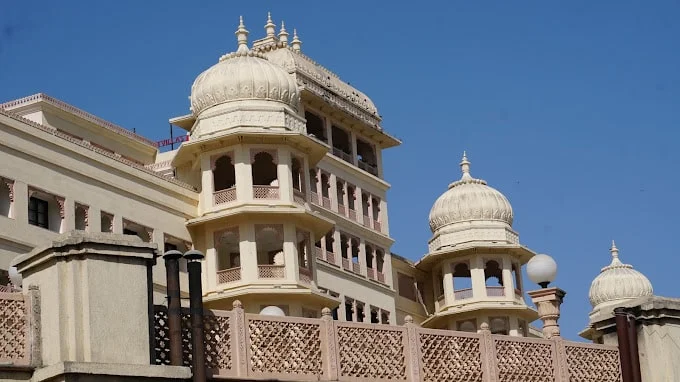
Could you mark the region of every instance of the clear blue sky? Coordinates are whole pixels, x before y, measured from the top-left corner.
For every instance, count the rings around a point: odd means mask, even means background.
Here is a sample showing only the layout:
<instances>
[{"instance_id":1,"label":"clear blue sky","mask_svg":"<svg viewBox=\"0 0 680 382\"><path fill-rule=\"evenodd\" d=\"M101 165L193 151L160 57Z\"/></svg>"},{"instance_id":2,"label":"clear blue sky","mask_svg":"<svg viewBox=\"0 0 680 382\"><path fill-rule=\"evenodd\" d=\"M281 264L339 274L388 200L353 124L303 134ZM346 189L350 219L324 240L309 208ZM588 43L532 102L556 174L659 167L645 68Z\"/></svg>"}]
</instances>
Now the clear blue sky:
<instances>
[{"instance_id":1,"label":"clear blue sky","mask_svg":"<svg viewBox=\"0 0 680 382\"><path fill-rule=\"evenodd\" d=\"M678 244L680 137L680 4L676 1L579 1L557 2L534 1L382 2L254 2L92 1L24 2L4 0L0 5L0 100L9 100L41 91L156 140L168 136L168 118L187 113L190 86L196 76L237 45L233 33L242 14L253 39L261 37L268 9L278 24L282 18L290 31L297 27L305 53L372 97L384 118L383 127L405 143L384 153L386 179L394 186L389 195L390 229L396 241L393 251L414 260L425 253L430 235L427 218L432 202L460 175L458 163L465 148L472 163L472 174L505 193L515 209L515 227L523 243L538 252L550 253L559 263L558 285L567 291L561 322L564 334L571 339L585 326L590 308L587 297L590 282L610 260L608 249L612 238L616 239L623 259L650 277L658 295L677 296Z\"/></svg>"}]
</instances>

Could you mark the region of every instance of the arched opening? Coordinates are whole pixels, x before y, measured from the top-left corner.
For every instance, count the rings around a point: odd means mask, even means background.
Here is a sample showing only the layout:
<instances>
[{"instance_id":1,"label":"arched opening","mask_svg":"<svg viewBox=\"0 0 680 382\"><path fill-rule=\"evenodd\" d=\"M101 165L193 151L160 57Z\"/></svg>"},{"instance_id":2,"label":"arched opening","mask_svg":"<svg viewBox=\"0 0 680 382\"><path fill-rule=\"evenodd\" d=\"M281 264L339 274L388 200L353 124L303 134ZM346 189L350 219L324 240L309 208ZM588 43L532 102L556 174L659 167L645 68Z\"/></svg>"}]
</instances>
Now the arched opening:
<instances>
[{"instance_id":1,"label":"arched opening","mask_svg":"<svg viewBox=\"0 0 680 382\"><path fill-rule=\"evenodd\" d=\"M11 217L12 198L12 194L13 182L0 178L0 216Z\"/></svg>"},{"instance_id":2,"label":"arched opening","mask_svg":"<svg viewBox=\"0 0 680 382\"><path fill-rule=\"evenodd\" d=\"M485 277L486 293L488 297L500 297L505 295L504 291L502 273L502 269L497 261L493 260L490 260L485 263L484 273Z\"/></svg>"},{"instance_id":3,"label":"arched opening","mask_svg":"<svg viewBox=\"0 0 680 382\"><path fill-rule=\"evenodd\" d=\"M345 191L344 188L344 183L341 179L337 179L336 184L336 199L338 202L338 211L341 215L345 215L346 213L346 209L344 199L344 195Z\"/></svg>"},{"instance_id":4,"label":"arched opening","mask_svg":"<svg viewBox=\"0 0 680 382\"><path fill-rule=\"evenodd\" d=\"M341 234L341 241L340 246L341 251L342 265L343 269L350 270L350 259L349 242L348 238L345 234Z\"/></svg>"},{"instance_id":5,"label":"arched opening","mask_svg":"<svg viewBox=\"0 0 680 382\"><path fill-rule=\"evenodd\" d=\"M348 210L348 215L350 219L355 220L356 220L356 187L350 184L347 184L347 188Z\"/></svg>"},{"instance_id":6,"label":"arched opening","mask_svg":"<svg viewBox=\"0 0 680 382\"><path fill-rule=\"evenodd\" d=\"M348 132L343 129L336 126L332 126L332 134L333 150L333 154L350 163L352 163L352 147L350 135Z\"/></svg>"},{"instance_id":7,"label":"arched opening","mask_svg":"<svg viewBox=\"0 0 680 382\"><path fill-rule=\"evenodd\" d=\"M292 179L293 189L300 192L304 192L304 185L303 166L301 160L293 156L291 165Z\"/></svg>"},{"instance_id":8,"label":"arched opening","mask_svg":"<svg viewBox=\"0 0 680 382\"><path fill-rule=\"evenodd\" d=\"M321 173L321 177L322 207L330 209L331 205L330 200L330 178L329 174L323 172Z\"/></svg>"},{"instance_id":9,"label":"arched opening","mask_svg":"<svg viewBox=\"0 0 680 382\"><path fill-rule=\"evenodd\" d=\"M493 334L508 335L509 333L509 326L507 317L492 317L489 324L491 333Z\"/></svg>"},{"instance_id":10,"label":"arched opening","mask_svg":"<svg viewBox=\"0 0 680 382\"><path fill-rule=\"evenodd\" d=\"M358 274L360 273L359 255L360 253L360 243L358 239L352 237L351 241L352 271Z\"/></svg>"},{"instance_id":11,"label":"arched opening","mask_svg":"<svg viewBox=\"0 0 680 382\"><path fill-rule=\"evenodd\" d=\"M326 131L323 119L315 114L308 111L306 111L305 114L307 134L313 136L318 139L322 141L327 143Z\"/></svg>"},{"instance_id":12,"label":"arched opening","mask_svg":"<svg viewBox=\"0 0 680 382\"><path fill-rule=\"evenodd\" d=\"M357 139L357 154L359 166L362 169L372 174L377 176L378 173L377 168L377 161L375 149L373 145L361 139Z\"/></svg>"},{"instance_id":13,"label":"arched opening","mask_svg":"<svg viewBox=\"0 0 680 382\"><path fill-rule=\"evenodd\" d=\"M370 274L374 269L375 271L375 265L373 259L374 254L374 250L372 246L366 243L365 248L365 257L366 265Z\"/></svg>"},{"instance_id":14,"label":"arched opening","mask_svg":"<svg viewBox=\"0 0 680 382\"><path fill-rule=\"evenodd\" d=\"M376 268L378 272L378 277L380 281L380 279L381 273L384 277L384 267L385 255L383 250L379 248L375 250L376 257L375 255L376 261Z\"/></svg>"},{"instance_id":15,"label":"arched opening","mask_svg":"<svg viewBox=\"0 0 680 382\"><path fill-rule=\"evenodd\" d=\"M319 204L318 185L319 187L319 177L318 173L319 173L318 169L314 168L316 169L310 169L309 173L310 175L310 186L311 202L316 203L314 204Z\"/></svg>"},{"instance_id":16,"label":"arched opening","mask_svg":"<svg viewBox=\"0 0 680 382\"><path fill-rule=\"evenodd\" d=\"M512 274L515 285L514 286L516 296L521 297L523 293L522 289L521 272L521 266L517 263L513 263L512 266Z\"/></svg>"},{"instance_id":17,"label":"arched opening","mask_svg":"<svg viewBox=\"0 0 680 382\"><path fill-rule=\"evenodd\" d=\"M228 189L234 187L236 182L235 167L231 157L227 155L223 155L216 160L212 171L213 175L214 190L215 192Z\"/></svg>"},{"instance_id":18,"label":"arched opening","mask_svg":"<svg viewBox=\"0 0 680 382\"><path fill-rule=\"evenodd\" d=\"M331 263L335 263L334 244L334 231L332 230L326 234L324 239L325 243L326 260Z\"/></svg>"},{"instance_id":19,"label":"arched opening","mask_svg":"<svg viewBox=\"0 0 680 382\"><path fill-rule=\"evenodd\" d=\"M83 205L76 204L75 209L75 226L76 230L87 230L88 226L88 207Z\"/></svg>"},{"instance_id":20,"label":"arched opening","mask_svg":"<svg viewBox=\"0 0 680 382\"><path fill-rule=\"evenodd\" d=\"M296 234L297 240L298 261L300 268L307 268L311 269L309 253L309 233L305 231L297 230Z\"/></svg>"},{"instance_id":21,"label":"arched opening","mask_svg":"<svg viewBox=\"0 0 680 382\"><path fill-rule=\"evenodd\" d=\"M374 223L374 228L379 231L380 231L381 228L380 223L381 219L380 218L380 199L376 198L377 197L372 197L371 201L371 205Z\"/></svg>"},{"instance_id":22,"label":"arched opening","mask_svg":"<svg viewBox=\"0 0 680 382\"><path fill-rule=\"evenodd\" d=\"M278 199L278 185L277 165L273 154L263 151L255 153L251 164L253 185L253 195L255 199Z\"/></svg>"},{"instance_id":23,"label":"arched opening","mask_svg":"<svg viewBox=\"0 0 680 382\"><path fill-rule=\"evenodd\" d=\"M256 238L256 244L258 268L258 273L260 278L284 278L285 274L284 270L285 260L283 245L283 225L255 225Z\"/></svg>"},{"instance_id":24,"label":"arched opening","mask_svg":"<svg viewBox=\"0 0 680 382\"><path fill-rule=\"evenodd\" d=\"M101 232L110 233L113 231L113 215L103 212L101 212L100 222L101 226Z\"/></svg>"},{"instance_id":25,"label":"arched opening","mask_svg":"<svg viewBox=\"0 0 680 382\"><path fill-rule=\"evenodd\" d=\"M476 320L472 319L472 320L459 321L455 324L457 324L457 329L458 331L471 332L477 332L477 329Z\"/></svg>"},{"instance_id":26,"label":"arched opening","mask_svg":"<svg viewBox=\"0 0 680 382\"><path fill-rule=\"evenodd\" d=\"M471 274L469 266L467 263L458 263L453 266L453 282L454 296L455 300L460 300L470 298L473 296L472 289Z\"/></svg>"}]
</instances>

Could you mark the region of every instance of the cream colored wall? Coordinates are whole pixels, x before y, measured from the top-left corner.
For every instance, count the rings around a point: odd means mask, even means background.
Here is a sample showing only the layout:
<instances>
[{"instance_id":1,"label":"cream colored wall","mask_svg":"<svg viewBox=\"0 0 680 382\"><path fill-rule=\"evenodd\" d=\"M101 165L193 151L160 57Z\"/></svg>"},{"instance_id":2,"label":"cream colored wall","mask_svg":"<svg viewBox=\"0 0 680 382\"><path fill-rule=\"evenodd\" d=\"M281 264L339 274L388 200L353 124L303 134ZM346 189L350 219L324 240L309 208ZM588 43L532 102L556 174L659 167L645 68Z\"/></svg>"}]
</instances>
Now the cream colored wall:
<instances>
[{"instance_id":1,"label":"cream colored wall","mask_svg":"<svg viewBox=\"0 0 680 382\"><path fill-rule=\"evenodd\" d=\"M411 300L400 295L398 280L398 273L413 277L416 281L426 285L429 279L425 273L416 269L409 263L397 257L392 257L392 265L393 269L392 273L394 282L395 298L395 307L397 314L397 320L396 324L400 325L404 323L404 316L409 315L413 318L414 322L419 324L427 318L427 314L422 304L416 301ZM420 292L425 299L426 292L421 290ZM433 313L431 310L429 313Z\"/></svg>"},{"instance_id":2,"label":"cream colored wall","mask_svg":"<svg viewBox=\"0 0 680 382\"><path fill-rule=\"evenodd\" d=\"M680 342L680 323L676 322L670 322L662 324L655 324L651 325L643 324L638 327L638 350L640 358L641 371L644 380L667 381L680 381Z\"/></svg>"},{"instance_id":3,"label":"cream colored wall","mask_svg":"<svg viewBox=\"0 0 680 382\"><path fill-rule=\"evenodd\" d=\"M30 246L44 245L54 239L56 233L28 224L28 185L65 198L65 213L62 233L75 229L74 207L76 202L89 206L89 231L100 231L101 211L114 214L114 232L121 233L123 229L122 220L126 219L154 229L153 240L163 249L164 233L186 241L192 240L185 226L185 219L196 215L197 193L152 176L22 123L0 115L0 163L4 163L0 171L0 176L15 180L14 191L15 197L13 218L0 217L0 239ZM154 267L154 280L164 285L165 271L161 258L158 266ZM0 266L7 264L17 253L0 248Z\"/></svg>"}]
</instances>

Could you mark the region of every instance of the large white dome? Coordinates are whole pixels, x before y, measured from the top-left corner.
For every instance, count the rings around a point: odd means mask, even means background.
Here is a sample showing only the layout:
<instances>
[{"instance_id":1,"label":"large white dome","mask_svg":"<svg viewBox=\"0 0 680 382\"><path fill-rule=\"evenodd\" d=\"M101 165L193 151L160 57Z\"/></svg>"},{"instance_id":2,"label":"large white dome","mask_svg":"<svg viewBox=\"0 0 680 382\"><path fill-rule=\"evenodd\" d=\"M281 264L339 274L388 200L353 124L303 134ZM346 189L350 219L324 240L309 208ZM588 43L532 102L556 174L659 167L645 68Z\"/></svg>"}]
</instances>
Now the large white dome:
<instances>
[{"instance_id":1,"label":"large white dome","mask_svg":"<svg viewBox=\"0 0 680 382\"><path fill-rule=\"evenodd\" d=\"M249 50L247 46L247 32L242 22L236 33L239 38L239 47L237 51L221 57L218 63L200 74L195 80L192 86L190 99L192 113L197 116L202 112L214 106L231 101L248 100L269 100L283 103L297 110L299 103L299 92L295 79L283 68L269 61L263 54Z\"/></svg>"},{"instance_id":2,"label":"large white dome","mask_svg":"<svg viewBox=\"0 0 680 382\"><path fill-rule=\"evenodd\" d=\"M464 153L461 165L463 174L460 180L450 184L448 190L436 200L430 212L429 219L430 227L433 233L442 228L456 223L474 221L497 221L506 223L511 226L513 221L513 213L511 205L505 196L497 190L491 187L483 180L472 178L469 171L470 163Z\"/></svg>"},{"instance_id":3,"label":"large white dome","mask_svg":"<svg viewBox=\"0 0 680 382\"><path fill-rule=\"evenodd\" d=\"M595 308L616 302L638 298L652 296L653 292L652 285L648 278L628 264L624 264L620 261L617 247L612 241L611 255L612 253L612 260L611 264L603 268L600 273L592 282L589 294L591 305Z\"/></svg>"}]
</instances>

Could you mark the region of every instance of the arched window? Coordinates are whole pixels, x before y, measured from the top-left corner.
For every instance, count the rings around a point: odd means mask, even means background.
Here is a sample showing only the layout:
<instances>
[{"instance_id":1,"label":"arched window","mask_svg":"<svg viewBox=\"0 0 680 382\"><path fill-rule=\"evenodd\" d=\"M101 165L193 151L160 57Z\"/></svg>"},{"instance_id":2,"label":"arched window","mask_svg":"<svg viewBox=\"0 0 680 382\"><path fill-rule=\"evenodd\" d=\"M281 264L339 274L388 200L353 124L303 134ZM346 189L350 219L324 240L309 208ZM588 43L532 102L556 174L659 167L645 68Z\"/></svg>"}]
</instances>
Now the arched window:
<instances>
[{"instance_id":1,"label":"arched window","mask_svg":"<svg viewBox=\"0 0 680 382\"><path fill-rule=\"evenodd\" d=\"M503 286L502 271L498 262L493 260L491 260L486 262L484 271L485 277L485 282L487 287L492 286Z\"/></svg>"},{"instance_id":2,"label":"arched window","mask_svg":"<svg viewBox=\"0 0 680 382\"><path fill-rule=\"evenodd\" d=\"M235 168L233 163L231 157L225 155L218 158L215 162L213 170L214 191L219 191L227 189L235 186L236 177L235 176Z\"/></svg>"},{"instance_id":3,"label":"arched window","mask_svg":"<svg viewBox=\"0 0 680 382\"><path fill-rule=\"evenodd\" d=\"M489 324L491 333L494 334L508 335L509 331L508 318L506 317L492 317Z\"/></svg>"},{"instance_id":4,"label":"arched window","mask_svg":"<svg viewBox=\"0 0 680 382\"><path fill-rule=\"evenodd\" d=\"M453 279L454 299L459 300L473 297L472 296L472 291L471 274L469 266L467 263L457 263L453 268L452 277L453 275Z\"/></svg>"},{"instance_id":5,"label":"arched window","mask_svg":"<svg viewBox=\"0 0 680 382\"><path fill-rule=\"evenodd\" d=\"M252 163L252 173L253 185L270 186L278 185L277 176L277 167L273 155L267 152L259 152L254 155Z\"/></svg>"},{"instance_id":6,"label":"arched window","mask_svg":"<svg viewBox=\"0 0 680 382\"><path fill-rule=\"evenodd\" d=\"M88 227L88 207L83 205L76 204L75 211L75 226L76 230L86 230Z\"/></svg>"},{"instance_id":7,"label":"arched window","mask_svg":"<svg viewBox=\"0 0 680 382\"><path fill-rule=\"evenodd\" d=\"M296 191L304 192L304 181L302 163L298 158L292 157L292 164L291 169L292 173L293 187Z\"/></svg>"},{"instance_id":8,"label":"arched window","mask_svg":"<svg viewBox=\"0 0 680 382\"><path fill-rule=\"evenodd\" d=\"M103 212L102 211L100 220L101 228L101 232L105 232L109 233L113 231L113 216L109 214Z\"/></svg>"}]
</instances>

